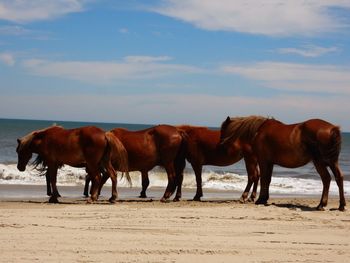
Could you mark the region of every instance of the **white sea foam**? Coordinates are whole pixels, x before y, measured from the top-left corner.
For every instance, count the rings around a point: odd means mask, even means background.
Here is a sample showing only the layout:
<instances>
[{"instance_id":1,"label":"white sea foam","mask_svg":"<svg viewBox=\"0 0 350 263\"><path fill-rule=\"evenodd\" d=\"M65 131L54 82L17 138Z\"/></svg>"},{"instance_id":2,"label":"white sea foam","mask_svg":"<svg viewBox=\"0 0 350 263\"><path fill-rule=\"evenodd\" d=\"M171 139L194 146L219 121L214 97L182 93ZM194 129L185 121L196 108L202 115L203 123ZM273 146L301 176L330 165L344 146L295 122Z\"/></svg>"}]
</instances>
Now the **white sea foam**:
<instances>
[{"instance_id":1,"label":"white sea foam","mask_svg":"<svg viewBox=\"0 0 350 263\"><path fill-rule=\"evenodd\" d=\"M293 194L298 195L302 194L319 195L322 191L322 183L319 178L311 179L306 179L295 177L279 177L273 176L270 187L270 194ZM204 171L202 175L202 183L203 189L228 190L238 191L240 192L244 190L247 182L247 176L233 173L218 173L211 171ZM37 171L30 166L28 166L25 172L18 171L15 164L0 164L0 184L12 184L45 185L46 181L44 176L39 176ZM58 173L57 185L83 185L85 182L86 169L78 168L73 168L65 165ZM166 187L167 183L167 177L164 169L156 169L149 172L150 187ZM191 171L184 174L183 188L196 188L196 182L194 174ZM130 172L133 187L141 187L141 176L139 172ZM334 180L331 181L330 194L338 195L338 188ZM121 178L119 173L118 187L129 187L128 183L125 178ZM350 194L350 182L345 180L344 185L345 194ZM109 179L106 184L111 184Z\"/></svg>"}]
</instances>

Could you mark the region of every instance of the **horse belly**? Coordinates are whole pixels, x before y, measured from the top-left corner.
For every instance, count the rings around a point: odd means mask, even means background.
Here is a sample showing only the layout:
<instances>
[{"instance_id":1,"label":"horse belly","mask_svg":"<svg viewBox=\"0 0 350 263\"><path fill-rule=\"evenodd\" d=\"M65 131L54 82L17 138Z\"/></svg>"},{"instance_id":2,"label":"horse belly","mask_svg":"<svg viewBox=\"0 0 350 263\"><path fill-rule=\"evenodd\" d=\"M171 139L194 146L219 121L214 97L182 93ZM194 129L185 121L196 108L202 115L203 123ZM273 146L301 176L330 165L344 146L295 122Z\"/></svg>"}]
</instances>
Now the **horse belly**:
<instances>
[{"instance_id":1,"label":"horse belly","mask_svg":"<svg viewBox=\"0 0 350 263\"><path fill-rule=\"evenodd\" d=\"M147 149L146 150L142 149L138 149L137 151L136 149L130 150L130 148L128 152L129 158L129 170L132 171L146 170L150 170L155 167L158 163L158 159L157 152L153 147L147 147Z\"/></svg>"},{"instance_id":2,"label":"horse belly","mask_svg":"<svg viewBox=\"0 0 350 263\"><path fill-rule=\"evenodd\" d=\"M275 161L274 163L287 168L295 168L303 166L307 164L311 160L309 156L305 154L305 152L301 150L293 150L291 151L285 151L279 154L279 156Z\"/></svg>"},{"instance_id":3,"label":"horse belly","mask_svg":"<svg viewBox=\"0 0 350 263\"><path fill-rule=\"evenodd\" d=\"M84 154L81 150L80 148L69 145L71 146L67 146L63 147L64 146L56 147L58 146L53 147L49 147L50 150L47 151L49 156L47 158L57 163L60 163L65 164L71 166L80 166L81 164L86 162Z\"/></svg>"}]
</instances>

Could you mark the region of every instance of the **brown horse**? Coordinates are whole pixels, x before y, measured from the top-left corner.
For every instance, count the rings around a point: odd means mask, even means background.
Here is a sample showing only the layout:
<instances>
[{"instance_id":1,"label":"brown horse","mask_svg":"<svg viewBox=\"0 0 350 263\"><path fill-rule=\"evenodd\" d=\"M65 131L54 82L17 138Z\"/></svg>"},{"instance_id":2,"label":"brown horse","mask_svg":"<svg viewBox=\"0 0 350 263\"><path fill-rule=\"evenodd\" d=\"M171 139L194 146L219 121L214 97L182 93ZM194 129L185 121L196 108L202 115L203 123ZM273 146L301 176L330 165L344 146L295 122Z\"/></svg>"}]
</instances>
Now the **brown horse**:
<instances>
[{"instance_id":1,"label":"brown horse","mask_svg":"<svg viewBox=\"0 0 350 263\"><path fill-rule=\"evenodd\" d=\"M343 186L343 175L338 165L338 161L341 145L341 136L339 127L320 119L312 119L300 123L288 125L276 120L257 116L249 116L251 117L227 118L223 123L221 129L221 141L224 146L228 147L238 138L252 144L252 148L256 155L259 164L261 176L261 183L260 196L255 204L266 204L269 198L269 187L274 164L289 168L294 168L302 166L312 161L323 182L323 190L321 199L317 209L322 211L327 204L331 177L327 168L329 167L334 175L339 189L339 193L340 201L339 210L343 211L346 205Z\"/></svg>"},{"instance_id":2,"label":"brown horse","mask_svg":"<svg viewBox=\"0 0 350 263\"><path fill-rule=\"evenodd\" d=\"M138 131L131 131L121 128L117 128L110 131L124 146L128 154L128 167L129 171L140 171L142 178L142 190L139 197L146 198L146 190L149 184L148 172L156 166L161 166L165 168L168 178L168 184L161 201L166 201L174 192L178 184L177 180L179 171L182 171L185 164L185 159L180 157L181 149L182 151L183 139L182 135L175 127L168 125L160 125ZM87 194L89 182L89 177L87 176L84 193ZM103 175L101 183L101 188L108 178L108 175ZM125 172L117 167L116 167L113 154L112 155L112 163L115 169L116 170ZM175 196L175 201L177 201Z\"/></svg>"},{"instance_id":3,"label":"brown horse","mask_svg":"<svg viewBox=\"0 0 350 263\"><path fill-rule=\"evenodd\" d=\"M110 160L110 156L113 149L119 153L119 158L120 165L127 168L127 155L121 144L116 144L111 138L111 134L105 133L102 129L91 126L67 130L59 126L53 126L46 129L34 131L18 140L18 145L16 150L18 155L18 163L17 167L20 171L24 171L34 152L38 155L34 162L37 168L40 164L43 169L47 169L47 176L50 180L52 192L49 202L57 203L59 195L57 189L56 183L57 177L57 170L65 164L75 167L86 167L92 179L92 188L90 201L96 201L98 196L98 189L100 181L100 173L103 172L108 174L111 178L115 177L115 172ZM112 196L110 201L114 201L117 193L112 188Z\"/></svg>"},{"instance_id":4,"label":"brown horse","mask_svg":"<svg viewBox=\"0 0 350 263\"><path fill-rule=\"evenodd\" d=\"M200 199L203 195L202 188L202 169L203 165L227 166L235 163L244 158L245 163L248 174L248 183L240 199L243 203L247 200L250 189L254 181L254 185L250 200L254 201L256 194L259 177L259 173L255 156L252 154L250 144L246 144L239 140L237 140L228 147L226 148L220 146L220 130L211 130L205 127L200 127L184 125L176 127L181 131L185 132L186 136L186 151L185 155L187 160L191 164L196 176L197 190L193 200L200 201ZM178 191L177 195L181 197L181 183L178 187Z\"/></svg>"}]
</instances>

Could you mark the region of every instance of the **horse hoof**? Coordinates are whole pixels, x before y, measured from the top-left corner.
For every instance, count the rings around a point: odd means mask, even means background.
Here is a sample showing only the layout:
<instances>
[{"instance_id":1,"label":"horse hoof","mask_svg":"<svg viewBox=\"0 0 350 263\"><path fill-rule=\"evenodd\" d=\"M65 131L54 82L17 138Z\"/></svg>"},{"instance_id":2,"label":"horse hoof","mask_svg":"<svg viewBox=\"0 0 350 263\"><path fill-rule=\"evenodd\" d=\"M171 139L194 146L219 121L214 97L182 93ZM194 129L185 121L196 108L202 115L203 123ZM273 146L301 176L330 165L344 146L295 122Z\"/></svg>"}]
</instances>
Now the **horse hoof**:
<instances>
[{"instance_id":1,"label":"horse hoof","mask_svg":"<svg viewBox=\"0 0 350 263\"><path fill-rule=\"evenodd\" d=\"M173 200L173 202L179 202L180 200L180 198L179 197L175 197Z\"/></svg>"},{"instance_id":2,"label":"horse hoof","mask_svg":"<svg viewBox=\"0 0 350 263\"><path fill-rule=\"evenodd\" d=\"M90 197L91 198L88 198L86 202L88 203L86 204L92 204L97 200L95 199L94 199Z\"/></svg>"},{"instance_id":3,"label":"horse hoof","mask_svg":"<svg viewBox=\"0 0 350 263\"><path fill-rule=\"evenodd\" d=\"M251 203L252 203L256 200L255 199L254 197L250 197L247 201Z\"/></svg>"},{"instance_id":4,"label":"horse hoof","mask_svg":"<svg viewBox=\"0 0 350 263\"><path fill-rule=\"evenodd\" d=\"M197 201L200 202L201 201L201 197L195 196L193 199L193 201Z\"/></svg>"},{"instance_id":5,"label":"horse hoof","mask_svg":"<svg viewBox=\"0 0 350 263\"><path fill-rule=\"evenodd\" d=\"M239 202L243 204L246 203L246 199L242 197L239 199Z\"/></svg>"},{"instance_id":6,"label":"horse hoof","mask_svg":"<svg viewBox=\"0 0 350 263\"><path fill-rule=\"evenodd\" d=\"M112 198L112 196L109 200L110 203L116 203L116 198Z\"/></svg>"},{"instance_id":7,"label":"horse hoof","mask_svg":"<svg viewBox=\"0 0 350 263\"><path fill-rule=\"evenodd\" d=\"M317 206L316 210L319 211L325 211L324 207L320 205L318 206Z\"/></svg>"},{"instance_id":8,"label":"horse hoof","mask_svg":"<svg viewBox=\"0 0 350 263\"><path fill-rule=\"evenodd\" d=\"M267 200L261 199L260 198L254 203L257 205L266 205L267 204Z\"/></svg>"},{"instance_id":9,"label":"horse hoof","mask_svg":"<svg viewBox=\"0 0 350 263\"><path fill-rule=\"evenodd\" d=\"M160 199L160 202L165 203L167 202L167 199L163 197Z\"/></svg>"},{"instance_id":10,"label":"horse hoof","mask_svg":"<svg viewBox=\"0 0 350 263\"><path fill-rule=\"evenodd\" d=\"M338 209L340 209L338 210L343 212L346 211L345 206L344 205L340 205Z\"/></svg>"},{"instance_id":11,"label":"horse hoof","mask_svg":"<svg viewBox=\"0 0 350 263\"><path fill-rule=\"evenodd\" d=\"M146 194L140 194L139 198L147 198Z\"/></svg>"},{"instance_id":12,"label":"horse hoof","mask_svg":"<svg viewBox=\"0 0 350 263\"><path fill-rule=\"evenodd\" d=\"M51 196L49 200L49 203L59 203L57 197L53 196Z\"/></svg>"}]
</instances>

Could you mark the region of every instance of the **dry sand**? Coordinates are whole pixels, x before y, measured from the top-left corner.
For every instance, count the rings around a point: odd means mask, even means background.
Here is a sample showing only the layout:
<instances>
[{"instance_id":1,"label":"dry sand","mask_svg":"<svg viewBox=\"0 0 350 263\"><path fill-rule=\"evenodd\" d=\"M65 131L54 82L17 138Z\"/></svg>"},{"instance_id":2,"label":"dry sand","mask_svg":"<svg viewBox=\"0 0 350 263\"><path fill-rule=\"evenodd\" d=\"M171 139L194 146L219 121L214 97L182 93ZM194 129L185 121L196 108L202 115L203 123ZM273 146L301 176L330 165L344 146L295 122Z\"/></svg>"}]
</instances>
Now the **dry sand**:
<instances>
[{"instance_id":1,"label":"dry sand","mask_svg":"<svg viewBox=\"0 0 350 263\"><path fill-rule=\"evenodd\" d=\"M61 204L51 204L35 199L30 201L16 200L0 200L0 262L183 262L350 262L350 212L337 212L338 200L332 199L324 212L314 211L319 199L303 198L270 198L270 206L257 206L253 204L241 204L237 201L218 200L201 202L182 201L177 203L170 202L165 204L158 201L123 200L111 205L104 200L92 205L85 204L84 199L63 198Z\"/></svg>"}]
</instances>

